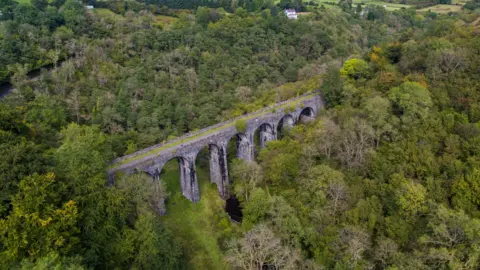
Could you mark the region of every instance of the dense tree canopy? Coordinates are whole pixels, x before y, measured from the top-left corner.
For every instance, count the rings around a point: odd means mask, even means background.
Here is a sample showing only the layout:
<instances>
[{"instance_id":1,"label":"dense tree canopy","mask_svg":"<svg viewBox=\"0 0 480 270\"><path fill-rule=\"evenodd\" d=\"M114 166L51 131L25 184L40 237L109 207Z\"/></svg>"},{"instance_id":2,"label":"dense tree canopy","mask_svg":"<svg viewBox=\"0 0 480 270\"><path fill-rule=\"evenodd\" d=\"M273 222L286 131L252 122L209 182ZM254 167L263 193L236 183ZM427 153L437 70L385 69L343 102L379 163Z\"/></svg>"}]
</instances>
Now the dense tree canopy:
<instances>
[{"instance_id":1,"label":"dense tree canopy","mask_svg":"<svg viewBox=\"0 0 480 270\"><path fill-rule=\"evenodd\" d=\"M0 269L206 269L258 269L262 267L296 269L479 269L480 228L480 94L480 37L478 33L479 16L473 0L458 14L445 15L419 14L412 9L391 12L379 7L369 7L366 16L357 15L348 1L341 2L344 11L319 9L292 21L278 11L282 8L304 9L303 1L240 0L236 1L87 1L97 7L89 11L80 0L52 1L34 0L29 4L0 0L0 81L10 80L15 89L0 100ZM327 107L315 121L289 129L280 140L269 142L254 161L229 160L230 193L239 199L244 215L239 225L228 220L223 212L224 203L215 191L207 190L197 206L180 199L181 194L168 192L166 181L141 174L119 176L114 184L107 185L107 169L111 159L184 134L320 88ZM174 220L161 216L169 206L181 210L195 221ZM197 168L201 178L208 161L200 153ZM50 65L53 69L38 71L38 76L29 79L29 72ZM235 124L240 131L245 124L240 121Z\"/></svg>"}]
</instances>

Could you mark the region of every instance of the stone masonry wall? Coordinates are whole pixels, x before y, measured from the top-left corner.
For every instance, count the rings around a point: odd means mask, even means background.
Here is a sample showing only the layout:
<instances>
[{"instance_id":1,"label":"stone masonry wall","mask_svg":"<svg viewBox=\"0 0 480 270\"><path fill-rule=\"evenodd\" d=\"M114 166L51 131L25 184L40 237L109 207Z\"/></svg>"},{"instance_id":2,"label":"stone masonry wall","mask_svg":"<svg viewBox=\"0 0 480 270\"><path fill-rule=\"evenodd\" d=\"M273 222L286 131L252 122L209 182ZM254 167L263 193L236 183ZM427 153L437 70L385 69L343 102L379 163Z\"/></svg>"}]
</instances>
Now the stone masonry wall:
<instances>
[{"instance_id":1,"label":"stone masonry wall","mask_svg":"<svg viewBox=\"0 0 480 270\"><path fill-rule=\"evenodd\" d=\"M305 96L312 95L312 92L307 95L285 101L244 116L238 117L201 130L196 132L190 133L165 143L155 145L126 156L114 160L109 172L111 183L118 172L130 174L136 171L145 171L153 177L158 177L164 164L174 158L178 158L179 162L182 191L185 197L195 202L200 198L196 176L195 161L197 154L203 147L208 146L210 150L210 165L211 181L216 183L219 191L223 197L227 197L228 173L226 157L226 147L230 139L235 135L242 140L237 140L237 157L247 160L253 160L255 146L253 140L255 131L263 124L268 124L268 128L262 127L261 135L266 141L276 139L278 125L284 116L290 115L296 125L304 108L311 108L315 118L324 107L323 100L319 94L306 99ZM239 119L244 119L249 118L246 122L246 129L242 132L237 131L233 123ZM279 109L278 107L290 103L296 105L295 109ZM178 143L187 138L197 136L183 143ZM147 154L156 149L162 149L154 153ZM301 98L305 100L298 102Z\"/></svg>"}]
</instances>

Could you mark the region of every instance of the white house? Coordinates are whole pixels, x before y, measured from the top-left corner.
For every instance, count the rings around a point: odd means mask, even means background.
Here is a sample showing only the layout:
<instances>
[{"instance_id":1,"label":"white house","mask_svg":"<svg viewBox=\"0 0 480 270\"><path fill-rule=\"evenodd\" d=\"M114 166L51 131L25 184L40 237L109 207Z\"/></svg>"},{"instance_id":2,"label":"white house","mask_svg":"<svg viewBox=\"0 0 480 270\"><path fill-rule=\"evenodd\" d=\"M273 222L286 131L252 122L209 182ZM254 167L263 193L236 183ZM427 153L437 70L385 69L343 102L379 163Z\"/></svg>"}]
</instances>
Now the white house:
<instances>
[{"instance_id":1,"label":"white house","mask_svg":"<svg viewBox=\"0 0 480 270\"><path fill-rule=\"evenodd\" d=\"M285 9L284 12L286 16L290 19L297 19L298 17L298 16L295 9Z\"/></svg>"}]
</instances>

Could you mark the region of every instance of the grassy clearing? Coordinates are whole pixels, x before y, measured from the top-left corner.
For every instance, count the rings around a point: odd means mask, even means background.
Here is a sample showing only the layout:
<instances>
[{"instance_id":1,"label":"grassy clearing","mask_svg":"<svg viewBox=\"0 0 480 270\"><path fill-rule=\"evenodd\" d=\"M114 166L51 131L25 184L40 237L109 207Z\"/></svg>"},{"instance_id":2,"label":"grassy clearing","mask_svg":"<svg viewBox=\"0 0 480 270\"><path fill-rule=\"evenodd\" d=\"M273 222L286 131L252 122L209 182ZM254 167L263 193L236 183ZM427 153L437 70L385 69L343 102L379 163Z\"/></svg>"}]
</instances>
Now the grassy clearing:
<instances>
[{"instance_id":1,"label":"grassy clearing","mask_svg":"<svg viewBox=\"0 0 480 270\"><path fill-rule=\"evenodd\" d=\"M110 169L115 169L122 165L148 156L157 154L164 150L186 143L191 141L211 134L224 129L234 126L236 122L232 122L224 125L195 135L157 148L143 154L126 159L111 166ZM297 105L304 101L309 99L318 94L319 93L312 93L309 95L307 95L297 100L272 108L277 111L283 109L290 108L294 105ZM250 114L252 115L246 115L238 120L249 120L263 115L272 111L261 111L261 112Z\"/></svg>"},{"instance_id":2,"label":"grassy clearing","mask_svg":"<svg viewBox=\"0 0 480 270\"><path fill-rule=\"evenodd\" d=\"M17 2L23 4L30 4L31 2L31 0L14 0Z\"/></svg>"},{"instance_id":3,"label":"grassy clearing","mask_svg":"<svg viewBox=\"0 0 480 270\"><path fill-rule=\"evenodd\" d=\"M382 1L372 0L353 0L354 7L355 6L358 4L362 4L362 6L366 6L367 5L372 4L385 7L386 9L390 11L397 10L403 8L409 8L412 6L403 4L390 3Z\"/></svg>"},{"instance_id":4,"label":"grassy clearing","mask_svg":"<svg viewBox=\"0 0 480 270\"><path fill-rule=\"evenodd\" d=\"M462 6L468 2L468 0L453 0L452 3L454 5L462 5Z\"/></svg>"},{"instance_id":5,"label":"grassy clearing","mask_svg":"<svg viewBox=\"0 0 480 270\"><path fill-rule=\"evenodd\" d=\"M392 10L397 10L403 8L407 8L412 7L409 5L392 3L384 2L386 1L370 0L353 0L353 5L356 6L357 4L361 4L362 6L363 7L367 5L372 4L380 6L385 6L387 10L394 11ZM329 3L334 2L338 3L338 1L334 0L315 0L317 3L322 4L327 8L329 8L326 3Z\"/></svg>"},{"instance_id":6,"label":"grassy clearing","mask_svg":"<svg viewBox=\"0 0 480 270\"><path fill-rule=\"evenodd\" d=\"M220 197L215 185L209 183L209 179L208 170L197 167L197 175L199 182L200 194L201 198L199 203L193 203L182 196L179 179L178 164L176 160L172 160L164 166L164 172L161 176L162 181L166 182L170 197L167 203L167 214L163 218L166 225L172 232L183 248L188 264L188 269L228 269L223 260L223 255L219 243L228 236L231 235L232 226L238 226L235 224L231 224L224 210L224 202Z\"/></svg>"},{"instance_id":7,"label":"grassy clearing","mask_svg":"<svg viewBox=\"0 0 480 270\"><path fill-rule=\"evenodd\" d=\"M124 20L124 17L122 15L114 13L114 12L108 9L101 8L97 8L92 10L94 14L106 20L106 21L111 23L116 22L123 20Z\"/></svg>"},{"instance_id":8,"label":"grassy clearing","mask_svg":"<svg viewBox=\"0 0 480 270\"><path fill-rule=\"evenodd\" d=\"M419 12L426 12L430 10L430 11L438 13L444 13L457 12L461 11L462 7L463 6L455 5L434 5L436 6L432 6L417 10Z\"/></svg>"},{"instance_id":9,"label":"grassy clearing","mask_svg":"<svg viewBox=\"0 0 480 270\"><path fill-rule=\"evenodd\" d=\"M334 5L323 3L324 7L327 9L332 9L341 10L341 9L338 5Z\"/></svg>"},{"instance_id":10,"label":"grassy clearing","mask_svg":"<svg viewBox=\"0 0 480 270\"><path fill-rule=\"evenodd\" d=\"M298 12L297 15L300 16L308 16L312 14L312 12Z\"/></svg>"}]
</instances>

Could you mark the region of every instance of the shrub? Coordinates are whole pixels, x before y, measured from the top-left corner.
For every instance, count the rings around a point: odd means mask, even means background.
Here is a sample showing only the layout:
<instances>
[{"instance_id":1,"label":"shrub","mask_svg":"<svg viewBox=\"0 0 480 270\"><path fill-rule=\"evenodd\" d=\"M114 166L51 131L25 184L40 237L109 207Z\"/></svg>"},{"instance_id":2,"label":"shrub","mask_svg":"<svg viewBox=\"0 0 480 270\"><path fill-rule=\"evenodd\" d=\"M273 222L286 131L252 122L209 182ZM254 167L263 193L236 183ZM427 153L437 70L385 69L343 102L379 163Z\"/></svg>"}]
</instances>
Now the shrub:
<instances>
[{"instance_id":1,"label":"shrub","mask_svg":"<svg viewBox=\"0 0 480 270\"><path fill-rule=\"evenodd\" d=\"M235 122L235 127L238 132L245 132L247 124L247 123L245 119L240 119Z\"/></svg>"},{"instance_id":2,"label":"shrub","mask_svg":"<svg viewBox=\"0 0 480 270\"><path fill-rule=\"evenodd\" d=\"M369 67L367 62L361 59L352 58L352 59L346 61L341 70L340 71L341 75L351 78L355 79L356 80L360 78L368 78L369 72Z\"/></svg>"}]
</instances>

